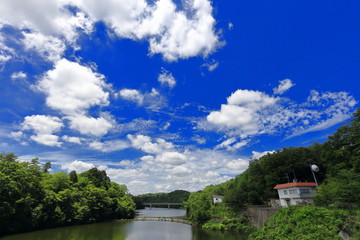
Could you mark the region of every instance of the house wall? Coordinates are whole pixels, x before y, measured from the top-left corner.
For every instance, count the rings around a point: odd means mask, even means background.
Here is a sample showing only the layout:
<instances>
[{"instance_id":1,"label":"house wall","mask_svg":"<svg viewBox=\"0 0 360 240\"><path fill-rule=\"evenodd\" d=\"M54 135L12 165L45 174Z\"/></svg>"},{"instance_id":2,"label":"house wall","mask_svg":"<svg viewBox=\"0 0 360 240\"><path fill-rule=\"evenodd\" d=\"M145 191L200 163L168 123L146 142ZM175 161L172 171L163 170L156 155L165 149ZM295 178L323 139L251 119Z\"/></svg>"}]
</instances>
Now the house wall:
<instances>
[{"instance_id":1,"label":"house wall","mask_svg":"<svg viewBox=\"0 0 360 240\"><path fill-rule=\"evenodd\" d=\"M286 207L289 205L295 205L300 204L303 202L310 203L308 204L313 203L312 197L316 194L316 192L315 188L311 187L291 187L287 188L284 188L278 189L278 193L280 200L280 202L281 206ZM285 200L289 199L288 200L288 201Z\"/></svg>"},{"instance_id":2,"label":"house wall","mask_svg":"<svg viewBox=\"0 0 360 240\"><path fill-rule=\"evenodd\" d=\"M222 202L223 198L222 196L214 196L213 198L213 202L214 204L218 204Z\"/></svg>"}]
</instances>

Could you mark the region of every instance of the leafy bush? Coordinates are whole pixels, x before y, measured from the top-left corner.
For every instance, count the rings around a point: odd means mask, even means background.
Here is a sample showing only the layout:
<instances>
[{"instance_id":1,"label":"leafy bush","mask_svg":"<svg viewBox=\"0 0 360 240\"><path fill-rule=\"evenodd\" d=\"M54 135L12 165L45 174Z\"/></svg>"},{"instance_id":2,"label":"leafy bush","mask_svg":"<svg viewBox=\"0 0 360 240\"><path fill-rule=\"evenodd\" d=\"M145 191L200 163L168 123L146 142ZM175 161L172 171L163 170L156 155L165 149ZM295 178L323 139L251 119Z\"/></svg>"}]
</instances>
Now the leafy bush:
<instances>
[{"instance_id":1,"label":"leafy bush","mask_svg":"<svg viewBox=\"0 0 360 240\"><path fill-rule=\"evenodd\" d=\"M218 222L214 220L211 220L205 223L202 227L202 228L210 230L232 231L238 231L240 232L249 233L254 231L254 227L252 226L251 225L247 218L243 216L239 216L241 217L227 218L222 219Z\"/></svg>"},{"instance_id":2,"label":"leafy bush","mask_svg":"<svg viewBox=\"0 0 360 240\"><path fill-rule=\"evenodd\" d=\"M249 239L256 240L263 240L270 239L268 240L301 239L307 240L328 239L341 239L338 234L342 230L344 222L348 215L347 211L341 210L330 210L322 207L304 206L294 206L287 208L283 208L272 217L268 221L263 228L250 235Z\"/></svg>"}]
</instances>

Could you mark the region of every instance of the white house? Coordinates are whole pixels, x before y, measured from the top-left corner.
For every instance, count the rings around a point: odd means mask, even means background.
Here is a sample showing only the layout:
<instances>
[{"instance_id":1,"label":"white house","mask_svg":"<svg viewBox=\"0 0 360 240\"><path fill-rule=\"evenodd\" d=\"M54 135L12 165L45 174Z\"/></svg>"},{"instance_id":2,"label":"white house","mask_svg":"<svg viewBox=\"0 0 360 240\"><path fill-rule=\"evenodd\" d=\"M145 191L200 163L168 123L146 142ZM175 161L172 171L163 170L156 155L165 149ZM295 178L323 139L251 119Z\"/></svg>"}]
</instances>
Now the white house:
<instances>
[{"instance_id":1,"label":"white house","mask_svg":"<svg viewBox=\"0 0 360 240\"><path fill-rule=\"evenodd\" d=\"M307 204L312 204L313 202L313 196L317 194L315 189L317 185L315 182L292 182L294 183L279 184L274 187L274 189L277 189L280 201L280 205L283 207L286 207L290 205Z\"/></svg>"},{"instance_id":2,"label":"white house","mask_svg":"<svg viewBox=\"0 0 360 240\"><path fill-rule=\"evenodd\" d=\"M213 203L214 205L219 204L223 201L223 197L225 196L219 195L213 195Z\"/></svg>"}]
</instances>

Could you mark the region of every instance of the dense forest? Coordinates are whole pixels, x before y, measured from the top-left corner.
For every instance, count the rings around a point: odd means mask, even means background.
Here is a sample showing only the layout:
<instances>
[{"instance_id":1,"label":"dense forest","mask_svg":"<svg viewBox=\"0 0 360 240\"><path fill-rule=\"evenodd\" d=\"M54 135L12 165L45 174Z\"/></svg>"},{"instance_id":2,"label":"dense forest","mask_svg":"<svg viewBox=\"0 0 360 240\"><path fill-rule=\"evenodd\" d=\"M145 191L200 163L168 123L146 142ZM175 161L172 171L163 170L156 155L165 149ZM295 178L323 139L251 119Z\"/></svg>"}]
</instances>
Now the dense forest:
<instances>
[{"instance_id":1,"label":"dense forest","mask_svg":"<svg viewBox=\"0 0 360 240\"><path fill-rule=\"evenodd\" d=\"M350 208L360 208L360 184L360 110L359 108L350 122L342 126L323 143L316 143L308 147L296 147L284 148L273 153L265 155L259 159L252 159L247 170L233 179L227 182L218 185L206 187L203 191L192 193L186 203L186 208L190 219L194 222L202 225L212 219L217 218L221 215L228 216L248 205L259 205L268 204L270 198L278 198L277 191L273 189L275 185L288 182L296 178L299 181L314 181L310 168L310 164L315 164L319 166L320 170L316 175L319 185L315 199L315 206ZM212 195L224 195L224 204L220 208L212 204Z\"/></svg>"},{"instance_id":2,"label":"dense forest","mask_svg":"<svg viewBox=\"0 0 360 240\"><path fill-rule=\"evenodd\" d=\"M139 209L144 208L143 203L181 203L186 202L190 194L190 192L182 190L176 190L169 193L152 193L144 194L136 196L133 198L136 204L137 209Z\"/></svg>"},{"instance_id":3,"label":"dense forest","mask_svg":"<svg viewBox=\"0 0 360 240\"><path fill-rule=\"evenodd\" d=\"M0 154L0 236L2 235L44 228L75 224L89 223L122 218L133 218L135 211L135 204L127 191L126 186L111 182L105 171L101 171L95 168L89 170L80 174L73 171L68 174L64 172L48 173L52 163L48 162L41 167L37 157L30 162L21 162L17 160L17 156L11 153L5 154Z\"/></svg>"}]
</instances>

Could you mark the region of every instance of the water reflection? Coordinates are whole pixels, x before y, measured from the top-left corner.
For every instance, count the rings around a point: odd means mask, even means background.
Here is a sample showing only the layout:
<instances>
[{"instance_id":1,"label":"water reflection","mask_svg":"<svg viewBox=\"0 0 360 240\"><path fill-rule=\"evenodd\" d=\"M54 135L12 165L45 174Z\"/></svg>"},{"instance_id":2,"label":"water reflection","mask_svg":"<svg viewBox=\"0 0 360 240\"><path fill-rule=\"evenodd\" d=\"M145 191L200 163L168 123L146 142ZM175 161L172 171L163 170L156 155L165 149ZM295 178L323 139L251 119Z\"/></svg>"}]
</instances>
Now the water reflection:
<instances>
[{"instance_id":1,"label":"water reflection","mask_svg":"<svg viewBox=\"0 0 360 240\"><path fill-rule=\"evenodd\" d=\"M140 217L178 217L185 216L186 214L186 210L182 209L161 208L160 208L144 208L146 209L136 210L136 215Z\"/></svg>"},{"instance_id":2,"label":"water reflection","mask_svg":"<svg viewBox=\"0 0 360 240\"><path fill-rule=\"evenodd\" d=\"M153 240L233 240L246 239L246 236L238 233L228 232L206 231L186 224L170 222L148 221L130 221L128 222L110 222L77 226L73 226L37 231L29 233L12 235L0 238L2 240ZM179 209L153 209L155 208L138 211L140 215L153 217L158 216L166 217L179 216L183 216L186 211Z\"/></svg>"}]
</instances>

